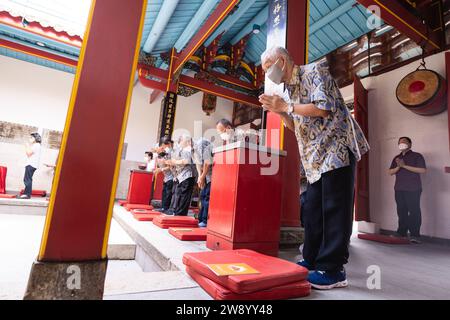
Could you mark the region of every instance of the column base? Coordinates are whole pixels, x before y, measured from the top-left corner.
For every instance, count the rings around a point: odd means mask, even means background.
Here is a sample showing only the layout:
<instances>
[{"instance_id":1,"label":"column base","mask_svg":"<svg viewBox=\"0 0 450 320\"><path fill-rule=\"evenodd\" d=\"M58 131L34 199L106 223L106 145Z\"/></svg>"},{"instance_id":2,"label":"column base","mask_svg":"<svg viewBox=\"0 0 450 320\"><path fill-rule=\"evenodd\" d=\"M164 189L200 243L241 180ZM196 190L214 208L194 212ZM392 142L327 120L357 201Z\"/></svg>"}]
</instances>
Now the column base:
<instances>
[{"instance_id":1,"label":"column base","mask_svg":"<svg viewBox=\"0 0 450 320\"><path fill-rule=\"evenodd\" d=\"M34 262L31 271L24 300L103 300L104 285L107 267L107 260L99 261L77 262L64 263L54 262Z\"/></svg>"},{"instance_id":2,"label":"column base","mask_svg":"<svg viewBox=\"0 0 450 320\"><path fill-rule=\"evenodd\" d=\"M300 227L281 227L280 232L280 248L288 248L297 247L303 243L304 239L304 229Z\"/></svg>"}]
</instances>

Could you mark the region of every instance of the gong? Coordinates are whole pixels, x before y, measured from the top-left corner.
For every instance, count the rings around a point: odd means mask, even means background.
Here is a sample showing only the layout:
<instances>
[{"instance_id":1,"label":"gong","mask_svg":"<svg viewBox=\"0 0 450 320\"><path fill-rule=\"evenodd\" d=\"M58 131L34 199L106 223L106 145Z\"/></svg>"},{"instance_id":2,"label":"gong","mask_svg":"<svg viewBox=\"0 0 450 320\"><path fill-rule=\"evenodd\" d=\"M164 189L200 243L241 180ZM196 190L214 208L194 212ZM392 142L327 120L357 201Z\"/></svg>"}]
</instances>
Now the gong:
<instances>
[{"instance_id":1,"label":"gong","mask_svg":"<svg viewBox=\"0 0 450 320\"><path fill-rule=\"evenodd\" d=\"M447 85L446 80L437 73L431 70L425 69L421 70L417 70L409 74L401 80L397 88L396 93L397 99L404 107L413 112L420 115L429 116L438 114L446 110L447 106Z\"/></svg>"}]
</instances>

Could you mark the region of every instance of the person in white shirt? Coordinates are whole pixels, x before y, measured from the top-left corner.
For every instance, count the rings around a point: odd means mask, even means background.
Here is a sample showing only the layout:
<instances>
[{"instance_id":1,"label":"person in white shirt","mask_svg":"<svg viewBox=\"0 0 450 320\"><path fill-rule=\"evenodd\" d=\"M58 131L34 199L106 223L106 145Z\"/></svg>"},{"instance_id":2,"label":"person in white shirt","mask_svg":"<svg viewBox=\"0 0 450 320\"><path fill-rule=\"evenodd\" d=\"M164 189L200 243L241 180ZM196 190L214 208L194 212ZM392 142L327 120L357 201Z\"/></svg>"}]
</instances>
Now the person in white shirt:
<instances>
[{"instance_id":1,"label":"person in white shirt","mask_svg":"<svg viewBox=\"0 0 450 320\"><path fill-rule=\"evenodd\" d=\"M20 199L31 199L32 190L33 176L35 172L39 166L41 153L41 140L42 142L41 136L37 133L32 133L29 142L27 142L25 146L26 150L27 161L25 169L24 179L24 183L25 187L24 194L17 197Z\"/></svg>"}]
</instances>

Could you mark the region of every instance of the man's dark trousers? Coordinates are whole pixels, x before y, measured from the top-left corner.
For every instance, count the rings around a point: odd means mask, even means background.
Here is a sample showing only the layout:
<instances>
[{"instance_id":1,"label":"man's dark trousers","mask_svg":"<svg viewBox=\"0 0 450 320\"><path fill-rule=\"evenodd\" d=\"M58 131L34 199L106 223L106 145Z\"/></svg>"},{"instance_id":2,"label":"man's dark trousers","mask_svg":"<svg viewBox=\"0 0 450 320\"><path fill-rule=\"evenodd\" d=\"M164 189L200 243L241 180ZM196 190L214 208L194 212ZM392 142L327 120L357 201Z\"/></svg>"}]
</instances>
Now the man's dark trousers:
<instances>
[{"instance_id":1,"label":"man's dark trousers","mask_svg":"<svg viewBox=\"0 0 450 320\"><path fill-rule=\"evenodd\" d=\"M328 271L333 272L342 270L343 266L348 262L349 254L349 243L352 231L353 219L354 192L355 172L356 162L353 154L350 150L350 165L322 174L321 179L315 183L308 186L306 197L307 197L303 213L303 220L305 227L305 239L303 251L303 258L310 264L315 266L317 271Z\"/></svg>"},{"instance_id":2,"label":"man's dark trousers","mask_svg":"<svg viewBox=\"0 0 450 320\"><path fill-rule=\"evenodd\" d=\"M169 180L163 184L162 202L162 206L163 210L167 210L170 208L172 197L173 184L174 184L173 180Z\"/></svg>"},{"instance_id":3,"label":"man's dark trousers","mask_svg":"<svg viewBox=\"0 0 450 320\"><path fill-rule=\"evenodd\" d=\"M31 197L32 193L32 188L33 176L36 170L37 169L29 165L28 164L25 168L24 180L23 181L25 186L24 195Z\"/></svg>"},{"instance_id":4,"label":"man's dark trousers","mask_svg":"<svg viewBox=\"0 0 450 320\"><path fill-rule=\"evenodd\" d=\"M399 220L399 226L397 232L402 236L407 236L408 229L412 237L420 237L420 230L422 221L420 203L422 190L417 191L395 191L395 198L397 205L397 212Z\"/></svg>"},{"instance_id":5,"label":"man's dark trousers","mask_svg":"<svg viewBox=\"0 0 450 320\"><path fill-rule=\"evenodd\" d=\"M193 191L194 183L195 179L191 177L178 184L175 195L176 197L176 206L175 210L174 215L179 216L187 216L189 209Z\"/></svg>"},{"instance_id":6,"label":"man's dark trousers","mask_svg":"<svg viewBox=\"0 0 450 320\"><path fill-rule=\"evenodd\" d=\"M206 184L206 185L202 190L200 195L201 203L201 209L199 213L199 222L207 223L208 217L209 204L211 187L211 182Z\"/></svg>"}]
</instances>

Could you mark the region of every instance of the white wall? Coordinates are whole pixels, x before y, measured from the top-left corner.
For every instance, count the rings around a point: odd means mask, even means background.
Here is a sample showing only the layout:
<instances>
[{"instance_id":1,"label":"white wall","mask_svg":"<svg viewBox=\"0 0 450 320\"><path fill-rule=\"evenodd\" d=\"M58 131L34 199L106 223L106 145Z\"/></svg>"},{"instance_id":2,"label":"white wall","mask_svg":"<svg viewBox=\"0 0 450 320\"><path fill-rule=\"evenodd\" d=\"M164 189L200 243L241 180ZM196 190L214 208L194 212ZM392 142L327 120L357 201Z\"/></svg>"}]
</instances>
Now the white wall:
<instances>
[{"instance_id":1,"label":"white wall","mask_svg":"<svg viewBox=\"0 0 450 320\"><path fill-rule=\"evenodd\" d=\"M370 159L370 201L371 217L373 221L379 224L382 229L396 230L398 223L393 189L395 178L388 175L387 171L393 158L400 153L397 146L398 138L402 136L410 136L413 141L413 150L423 154L426 160L428 168L428 173L422 176L423 187L422 204L423 223L421 233L426 236L450 239L450 174L444 174L444 167L450 165L450 159L448 129L448 116L446 112L436 116L426 117L417 115L401 106L396 99L395 92L397 86L403 77L417 68L419 61L391 72L369 79L364 79L363 83L369 91L369 142L371 146ZM445 63L444 52L427 58L427 67L438 72L445 78ZM342 90L345 96L352 92L352 86Z\"/></svg>"},{"instance_id":2,"label":"white wall","mask_svg":"<svg viewBox=\"0 0 450 320\"><path fill-rule=\"evenodd\" d=\"M133 93L132 101L129 118L129 122L125 138L125 142L129 143L127 151L127 160L142 161L145 152L156 143L158 142L158 123L160 115L162 95L153 103L149 105L149 100L151 89L146 88L138 83ZM233 102L218 97L216 110L211 116L207 116L202 110L202 103L203 93L200 92L190 97L185 97L179 96L178 99L174 126L175 130L185 130L194 136L201 134L194 129L195 122L201 122L201 133L208 129L214 128L217 121L223 118L232 119L233 111Z\"/></svg>"},{"instance_id":3,"label":"white wall","mask_svg":"<svg viewBox=\"0 0 450 320\"><path fill-rule=\"evenodd\" d=\"M71 93L74 75L6 57L0 55L0 120L54 130L63 131ZM148 104L151 90L137 84L134 89L125 139L128 144L126 159L127 167L131 166L130 162L141 162L145 152L158 141L157 136L162 96L152 104ZM216 112L208 118L201 109L202 94L198 93L188 98L179 97L175 122L175 129L184 128L194 135L194 121L202 121L204 130L215 127L215 123L222 118L232 119L233 102L219 98ZM22 183L25 158L23 147L17 144L5 143L0 143L0 165L8 166L7 185L8 190L17 191L23 187ZM34 176L35 188L50 191L53 175L53 171L41 166ZM57 150L43 149L42 163L54 163L58 153Z\"/></svg>"}]
</instances>

